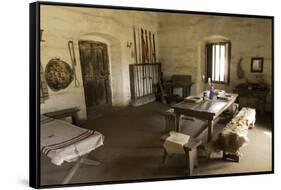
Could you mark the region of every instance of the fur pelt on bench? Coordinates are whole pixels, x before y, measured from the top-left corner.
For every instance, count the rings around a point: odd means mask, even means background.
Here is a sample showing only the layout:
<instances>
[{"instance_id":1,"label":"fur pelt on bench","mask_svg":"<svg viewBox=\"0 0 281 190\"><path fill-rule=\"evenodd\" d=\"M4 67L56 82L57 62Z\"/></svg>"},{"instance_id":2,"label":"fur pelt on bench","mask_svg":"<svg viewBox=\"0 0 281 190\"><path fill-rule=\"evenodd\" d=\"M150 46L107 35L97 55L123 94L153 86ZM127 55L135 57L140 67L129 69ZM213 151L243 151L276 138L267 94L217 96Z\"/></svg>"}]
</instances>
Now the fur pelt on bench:
<instances>
[{"instance_id":1,"label":"fur pelt on bench","mask_svg":"<svg viewBox=\"0 0 281 190\"><path fill-rule=\"evenodd\" d=\"M242 109L226 126L218 135L216 139L211 141L207 144L205 148L206 148L208 156L209 157L212 152L218 152L222 150L222 151L233 154L238 155L240 155L239 150L242 146L246 145L249 141L249 138L247 137L248 131L249 128L254 127L255 121L255 110L250 108L242 108Z\"/></svg>"}]
</instances>

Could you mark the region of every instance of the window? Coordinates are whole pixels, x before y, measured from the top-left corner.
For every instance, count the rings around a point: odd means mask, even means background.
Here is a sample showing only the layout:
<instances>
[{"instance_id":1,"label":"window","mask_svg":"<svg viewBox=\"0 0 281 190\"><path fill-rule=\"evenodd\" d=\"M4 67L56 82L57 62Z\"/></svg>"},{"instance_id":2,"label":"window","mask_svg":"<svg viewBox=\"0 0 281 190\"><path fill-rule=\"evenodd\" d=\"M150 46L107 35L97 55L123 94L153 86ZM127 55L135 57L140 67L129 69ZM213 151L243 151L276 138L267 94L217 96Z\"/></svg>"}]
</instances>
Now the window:
<instances>
[{"instance_id":1,"label":"window","mask_svg":"<svg viewBox=\"0 0 281 190\"><path fill-rule=\"evenodd\" d=\"M206 47L206 54L207 60L206 58L207 68L207 75L206 79L211 78L212 82L217 83L229 83L229 78L230 58L230 43L228 42L221 42L219 43L208 43Z\"/></svg>"}]
</instances>

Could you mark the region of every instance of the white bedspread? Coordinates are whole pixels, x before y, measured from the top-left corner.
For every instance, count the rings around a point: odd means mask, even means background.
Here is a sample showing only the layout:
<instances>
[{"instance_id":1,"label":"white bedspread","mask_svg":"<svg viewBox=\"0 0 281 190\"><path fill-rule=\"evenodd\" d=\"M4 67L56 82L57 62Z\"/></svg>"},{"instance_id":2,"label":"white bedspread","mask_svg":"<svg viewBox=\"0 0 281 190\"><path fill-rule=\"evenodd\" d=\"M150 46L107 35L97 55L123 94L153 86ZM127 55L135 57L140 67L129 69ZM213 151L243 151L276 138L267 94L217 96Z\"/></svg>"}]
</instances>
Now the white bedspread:
<instances>
[{"instance_id":1,"label":"white bedspread","mask_svg":"<svg viewBox=\"0 0 281 190\"><path fill-rule=\"evenodd\" d=\"M89 130L78 127L67 122L62 120L54 119L43 116L41 116L41 151L50 158L52 163L56 165L61 165L65 161L70 162L75 161L81 156L91 152L93 150L103 145L104 137L102 134L96 131Z\"/></svg>"}]
</instances>

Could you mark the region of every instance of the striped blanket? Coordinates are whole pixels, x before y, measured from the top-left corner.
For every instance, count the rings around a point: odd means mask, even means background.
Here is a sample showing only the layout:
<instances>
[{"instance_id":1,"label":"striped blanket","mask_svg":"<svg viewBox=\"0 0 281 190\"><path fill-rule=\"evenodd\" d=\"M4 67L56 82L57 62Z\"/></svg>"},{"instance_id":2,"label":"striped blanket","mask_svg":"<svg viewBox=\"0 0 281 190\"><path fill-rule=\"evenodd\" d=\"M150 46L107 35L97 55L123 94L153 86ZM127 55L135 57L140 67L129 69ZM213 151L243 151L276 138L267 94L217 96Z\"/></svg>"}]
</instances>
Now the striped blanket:
<instances>
[{"instance_id":1,"label":"striped blanket","mask_svg":"<svg viewBox=\"0 0 281 190\"><path fill-rule=\"evenodd\" d=\"M75 161L81 156L89 153L93 150L103 145L104 137L102 134L96 131L84 129L73 125L65 121L51 118L45 116L41 116L41 152L51 158L52 163L56 165L61 165L65 161L70 162Z\"/></svg>"}]
</instances>

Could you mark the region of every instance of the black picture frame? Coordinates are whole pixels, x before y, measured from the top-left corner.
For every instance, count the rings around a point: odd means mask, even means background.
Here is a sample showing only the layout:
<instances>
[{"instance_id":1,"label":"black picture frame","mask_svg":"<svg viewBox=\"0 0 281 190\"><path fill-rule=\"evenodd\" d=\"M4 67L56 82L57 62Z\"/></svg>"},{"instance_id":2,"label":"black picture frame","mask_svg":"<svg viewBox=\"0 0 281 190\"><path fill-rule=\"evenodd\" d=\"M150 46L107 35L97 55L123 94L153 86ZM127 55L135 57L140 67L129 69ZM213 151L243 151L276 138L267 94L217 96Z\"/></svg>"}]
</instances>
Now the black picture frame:
<instances>
[{"instance_id":1,"label":"black picture frame","mask_svg":"<svg viewBox=\"0 0 281 190\"><path fill-rule=\"evenodd\" d=\"M225 16L247 18L259 18L271 20L272 24L272 87L274 86L274 43L274 16L252 15L226 13L206 12L179 10L168 10L144 8L110 6L70 3L48 2L35 2L30 4L29 30L30 42L29 50L30 63L29 67L30 71L30 78L29 82L30 86L29 107L29 118L30 122L29 129L29 169L29 185L34 188L48 188L59 187L82 186L88 185L111 184L122 183L143 182L152 181L171 180L184 179L205 178L214 177L237 176L263 174L270 174L274 173L274 136L272 135L272 171L263 171L249 172L225 174L216 174L204 176L180 176L164 178L150 178L133 180L100 181L85 183L57 184L43 185L41 183L41 174L40 129L40 117L41 113L40 106L40 42L42 30L40 27L40 6L42 5L75 7L96 8L112 9L113 10L147 11L171 13L182 14L208 15L217 16ZM251 72L263 72L263 64L264 58L260 57L255 57L251 59ZM274 109L274 89L272 88L272 111ZM259 65L258 69L254 69L254 62L259 61ZM274 135L274 126L273 122L272 132ZM271 117L274 121L274 112Z\"/></svg>"},{"instance_id":2,"label":"black picture frame","mask_svg":"<svg viewBox=\"0 0 281 190\"><path fill-rule=\"evenodd\" d=\"M263 68L264 58L262 57L252 57L251 60L251 72L263 73L261 72L263 72Z\"/></svg>"}]
</instances>

